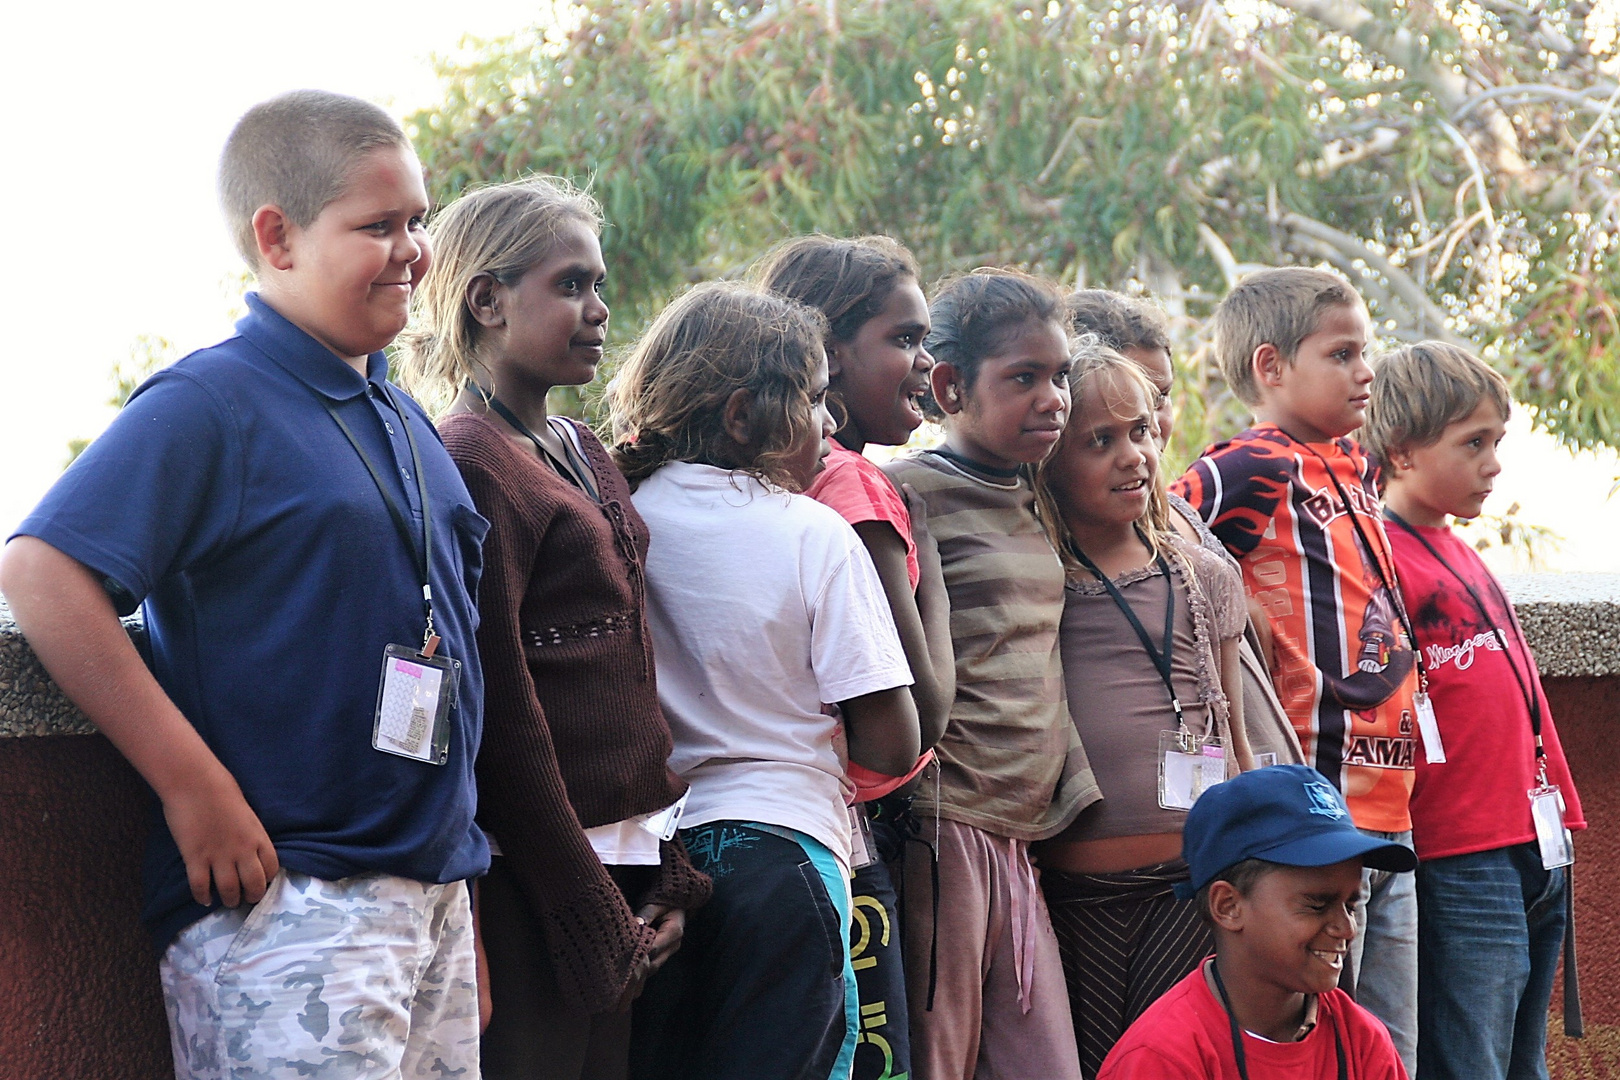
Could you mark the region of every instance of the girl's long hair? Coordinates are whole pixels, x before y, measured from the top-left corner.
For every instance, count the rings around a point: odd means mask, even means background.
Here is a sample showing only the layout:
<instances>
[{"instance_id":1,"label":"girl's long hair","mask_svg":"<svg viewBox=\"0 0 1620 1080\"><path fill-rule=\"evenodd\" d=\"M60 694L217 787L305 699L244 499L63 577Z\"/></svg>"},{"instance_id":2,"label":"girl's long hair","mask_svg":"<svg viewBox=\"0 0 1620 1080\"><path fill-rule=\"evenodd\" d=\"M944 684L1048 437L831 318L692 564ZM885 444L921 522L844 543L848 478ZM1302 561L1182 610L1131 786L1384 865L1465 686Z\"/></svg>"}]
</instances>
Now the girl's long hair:
<instances>
[{"instance_id":1,"label":"girl's long hair","mask_svg":"<svg viewBox=\"0 0 1620 1080\"><path fill-rule=\"evenodd\" d=\"M578 222L600 235L603 219L597 200L564 179L551 176L535 177L473 189L434 215L429 227L434 262L415 295L413 324L399 337L402 383L434 415L444 410L467 385L483 385L488 373L478 355L481 328L465 302L468 285L481 273L509 287L549 254L566 224Z\"/></svg>"},{"instance_id":2,"label":"girl's long hair","mask_svg":"<svg viewBox=\"0 0 1620 1080\"><path fill-rule=\"evenodd\" d=\"M872 235L846 239L814 234L784 240L762 256L750 271L747 279L765 289L819 309L829 322L829 341L849 342L863 325L879 313L901 281L920 281L920 270L913 254L902 244L888 236ZM848 412L835 378L828 400L840 429L849 421Z\"/></svg>"},{"instance_id":3,"label":"girl's long hair","mask_svg":"<svg viewBox=\"0 0 1620 1080\"><path fill-rule=\"evenodd\" d=\"M1106 345L1093 333L1079 338L1068 380L1075 411L1055 447L1035 468L1034 481L1038 513L1052 545L1070 574L1087 573L1073 554L1073 537L1059 508L1060 502L1053 489L1051 474L1052 463L1061 455L1068 440L1083 437L1078 410L1086 382L1111 375L1138 389L1144 403L1150 405L1156 395L1156 389L1136 364ZM1155 467L1149 486L1148 506L1136 524L1155 559L1171 548L1166 539L1173 534L1169 506L1159 469ZM1104 402L1117 419L1131 418L1121 411L1122 402Z\"/></svg>"},{"instance_id":4,"label":"girl's long hair","mask_svg":"<svg viewBox=\"0 0 1620 1080\"><path fill-rule=\"evenodd\" d=\"M920 282L920 271L914 256L905 246L887 236L872 235L846 239L816 234L789 239L772 248L750 269L749 280L765 289L820 309L829 321L829 336L842 342L852 339L861 326L879 313L898 284L907 279Z\"/></svg>"},{"instance_id":5,"label":"girl's long hair","mask_svg":"<svg viewBox=\"0 0 1620 1080\"><path fill-rule=\"evenodd\" d=\"M633 485L673 460L729 467L786 490L798 489L786 464L796 448L813 433L812 380L827 330L827 319L816 309L741 283L714 282L695 286L663 310L620 368L608 390L614 461ZM724 428L725 402L739 389L749 392L756 434L750 460L738 461L740 447Z\"/></svg>"}]
</instances>

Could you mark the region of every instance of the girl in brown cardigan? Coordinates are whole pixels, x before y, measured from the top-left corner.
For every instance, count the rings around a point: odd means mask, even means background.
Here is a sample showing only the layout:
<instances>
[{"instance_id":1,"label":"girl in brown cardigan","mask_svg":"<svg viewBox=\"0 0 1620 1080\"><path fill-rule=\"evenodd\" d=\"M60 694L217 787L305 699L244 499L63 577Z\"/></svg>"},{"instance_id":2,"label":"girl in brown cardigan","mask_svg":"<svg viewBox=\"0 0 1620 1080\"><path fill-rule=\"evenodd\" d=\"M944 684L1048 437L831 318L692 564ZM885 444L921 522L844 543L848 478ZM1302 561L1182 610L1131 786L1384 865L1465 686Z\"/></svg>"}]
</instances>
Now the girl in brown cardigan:
<instances>
[{"instance_id":1,"label":"girl in brown cardigan","mask_svg":"<svg viewBox=\"0 0 1620 1080\"><path fill-rule=\"evenodd\" d=\"M478 644L486 675L485 729L477 767L480 821L498 854L479 889L478 904L494 1012L482 1042L483 1076L570 1079L624 1076L632 1002L646 980L679 946L686 913L708 898L710 881L692 867L674 831L687 787L667 766L672 740L658 701L645 616L644 566L649 536L623 478L587 427L546 413L550 388L590 382L602 355L608 311L599 294L606 273L599 246L600 210L593 199L556 178L536 178L473 191L440 213L433 224L435 267L421 291L421 325L406 339L406 366L414 390L450 402L439 429L491 531L484 544Z\"/></svg>"}]
</instances>

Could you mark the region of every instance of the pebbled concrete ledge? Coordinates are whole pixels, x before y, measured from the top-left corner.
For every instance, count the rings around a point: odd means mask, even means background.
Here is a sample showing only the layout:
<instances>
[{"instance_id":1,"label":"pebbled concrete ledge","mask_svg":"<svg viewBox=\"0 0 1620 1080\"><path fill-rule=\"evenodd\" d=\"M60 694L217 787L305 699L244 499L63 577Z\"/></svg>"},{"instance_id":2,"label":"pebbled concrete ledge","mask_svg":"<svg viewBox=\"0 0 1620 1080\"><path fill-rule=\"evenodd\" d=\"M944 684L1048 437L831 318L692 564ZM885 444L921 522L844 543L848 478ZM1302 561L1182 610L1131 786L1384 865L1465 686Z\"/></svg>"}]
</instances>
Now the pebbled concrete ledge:
<instances>
[{"instance_id":1,"label":"pebbled concrete ledge","mask_svg":"<svg viewBox=\"0 0 1620 1080\"><path fill-rule=\"evenodd\" d=\"M1544 678L1573 677L1606 677L1620 674L1620 574L1578 573L1504 574L1503 587L1515 606Z\"/></svg>"},{"instance_id":2,"label":"pebbled concrete ledge","mask_svg":"<svg viewBox=\"0 0 1620 1080\"><path fill-rule=\"evenodd\" d=\"M47 675L18 629L4 600L0 597L0 738L85 734L95 734L95 728L63 694ZM133 635L141 634L141 624L137 617L124 621Z\"/></svg>"},{"instance_id":3,"label":"pebbled concrete ledge","mask_svg":"<svg viewBox=\"0 0 1620 1080\"><path fill-rule=\"evenodd\" d=\"M1620 573L1507 574L1502 581L1518 612L1544 677L1603 677L1620 675ZM0 738L94 733L94 728L49 679L18 631L7 606L0 599ZM141 632L138 618L125 621L133 634Z\"/></svg>"}]
</instances>

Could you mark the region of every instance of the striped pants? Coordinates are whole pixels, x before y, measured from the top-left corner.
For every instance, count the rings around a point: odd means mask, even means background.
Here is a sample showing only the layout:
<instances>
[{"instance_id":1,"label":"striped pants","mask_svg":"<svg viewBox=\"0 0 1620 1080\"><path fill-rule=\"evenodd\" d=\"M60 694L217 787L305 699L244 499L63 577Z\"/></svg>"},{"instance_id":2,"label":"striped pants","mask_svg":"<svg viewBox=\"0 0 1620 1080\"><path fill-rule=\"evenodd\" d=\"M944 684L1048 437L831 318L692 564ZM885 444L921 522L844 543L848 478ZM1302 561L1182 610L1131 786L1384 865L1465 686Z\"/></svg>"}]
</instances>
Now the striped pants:
<instances>
[{"instance_id":1,"label":"striped pants","mask_svg":"<svg viewBox=\"0 0 1620 1080\"><path fill-rule=\"evenodd\" d=\"M1154 1001L1214 951L1212 933L1198 916L1195 902L1175 899L1172 885L1188 878L1187 865L1179 859L1131 871L1107 874L1071 874L1043 867L1041 882L1060 949L1083 1075L1094 1078L1106 1056L1128 1027Z\"/></svg>"}]
</instances>

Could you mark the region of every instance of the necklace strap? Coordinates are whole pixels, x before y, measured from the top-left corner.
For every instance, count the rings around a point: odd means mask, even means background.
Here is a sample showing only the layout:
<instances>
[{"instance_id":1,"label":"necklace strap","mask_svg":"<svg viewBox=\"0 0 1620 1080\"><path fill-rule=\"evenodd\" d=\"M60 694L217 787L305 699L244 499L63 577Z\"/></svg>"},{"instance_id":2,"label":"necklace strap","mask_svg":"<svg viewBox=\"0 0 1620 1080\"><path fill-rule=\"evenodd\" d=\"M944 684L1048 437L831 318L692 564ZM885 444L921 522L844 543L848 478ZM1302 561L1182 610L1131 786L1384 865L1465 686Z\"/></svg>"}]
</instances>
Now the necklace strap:
<instances>
[{"instance_id":1,"label":"necklace strap","mask_svg":"<svg viewBox=\"0 0 1620 1080\"><path fill-rule=\"evenodd\" d=\"M1470 582L1444 558L1428 538L1391 508L1385 507L1384 514L1388 520L1419 541L1431 557L1462 586L1482 620L1499 642L1529 713L1537 762L1539 767L1545 757L1542 739L1543 713L1539 696L1530 687L1528 678L1521 671L1504 633L1491 616L1483 599ZM1491 583L1524 654L1528 657L1529 649L1510 603L1492 577Z\"/></svg>"},{"instance_id":2,"label":"necklace strap","mask_svg":"<svg viewBox=\"0 0 1620 1080\"><path fill-rule=\"evenodd\" d=\"M1423 687L1427 686L1427 673L1421 652L1417 647L1417 636L1403 599L1393 579L1393 555L1386 545L1374 546L1346 489L1327 458L1311 444L1301 441L1279 428L1283 435L1309 452L1321 462L1330 482L1339 496L1355 532L1371 559L1377 576L1390 598L1390 602L1406 634ZM1389 569L1384 568L1387 560Z\"/></svg>"},{"instance_id":3,"label":"necklace strap","mask_svg":"<svg viewBox=\"0 0 1620 1080\"><path fill-rule=\"evenodd\" d=\"M1250 1080L1241 1030L1230 1002L1229 996L1220 972L1218 959L1210 961L1210 969L1222 1006L1228 1017L1236 1064L1241 1080ZM1348 1080L1347 1057L1336 1016L1327 1018L1333 1030L1338 1080Z\"/></svg>"},{"instance_id":4,"label":"necklace strap","mask_svg":"<svg viewBox=\"0 0 1620 1080\"><path fill-rule=\"evenodd\" d=\"M1168 692L1179 730L1185 729L1183 708L1174 685L1172 664L1174 645L1175 584L1164 556L1156 552L1155 561L1166 581L1167 594L1162 651L1153 641L1129 602L1118 587L1098 567L1072 539L1068 545L1071 552L1084 568L1100 581L1115 604L1124 615L1161 677ZM1146 543L1139 528L1136 535Z\"/></svg>"},{"instance_id":5,"label":"necklace strap","mask_svg":"<svg viewBox=\"0 0 1620 1080\"><path fill-rule=\"evenodd\" d=\"M585 493L593 501L598 503L602 501L598 490L592 479L588 463L573 452L569 439L552 429L562 442L565 456L561 461L518 416L492 393L478 387L479 392L490 408L515 430L529 440L547 463L563 478Z\"/></svg>"},{"instance_id":6,"label":"necklace strap","mask_svg":"<svg viewBox=\"0 0 1620 1080\"><path fill-rule=\"evenodd\" d=\"M357 454L374 483L405 546L412 556L421 586L425 626L424 649L430 656L437 642L431 586L432 546L432 519L426 480L416 439L411 427L411 419L395 397L389 383L381 382L380 392L399 419L408 445L415 474L422 519L420 547L414 542L407 508L401 507L366 450L331 400L312 390Z\"/></svg>"}]
</instances>

